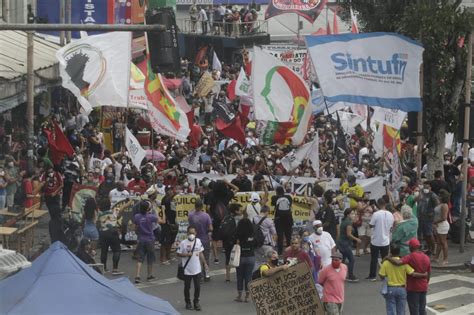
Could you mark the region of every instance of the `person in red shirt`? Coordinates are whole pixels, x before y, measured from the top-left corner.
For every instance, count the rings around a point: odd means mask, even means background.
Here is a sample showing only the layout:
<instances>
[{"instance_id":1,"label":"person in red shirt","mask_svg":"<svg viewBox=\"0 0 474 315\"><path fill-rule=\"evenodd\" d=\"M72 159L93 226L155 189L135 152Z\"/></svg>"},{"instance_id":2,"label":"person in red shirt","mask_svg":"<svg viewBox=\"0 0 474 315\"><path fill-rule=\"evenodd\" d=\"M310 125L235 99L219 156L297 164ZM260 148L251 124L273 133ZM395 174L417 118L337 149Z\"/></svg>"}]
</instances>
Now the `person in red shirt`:
<instances>
[{"instance_id":1,"label":"person in red shirt","mask_svg":"<svg viewBox=\"0 0 474 315\"><path fill-rule=\"evenodd\" d=\"M309 268L312 270L313 266L312 262L308 254L301 247L301 239L298 237L294 237L291 242L291 246L287 247L284 252L284 260L287 261L296 258L298 263L302 262L306 262Z\"/></svg>"},{"instance_id":2,"label":"person in red shirt","mask_svg":"<svg viewBox=\"0 0 474 315\"><path fill-rule=\"evenodd\" d=\"M34 196L33 192L32 173L27 171L23 171L23 178L22 183L23 187L26 197L23 203L24 208L29 208L33 206L34 202L33 201Z\"/></svg>"},{"instance_id":3,"label":"person in red shirt","mask_svg":"<svg viewBox=\"0 0 474 315\"><path fill-rule=\"evenodd\" d=\"M61 212L60 201L60 193L62 189L63 185L63 179L60 173L56 171L51 167L48 167L46 171L41 178L41 182L43 183L43 187L44 199L50 215L51 217L55 217L59 216Z\"/></svg>"},{"instance_id":4,"label":"person in red shirt","mask_svg":"<svg viewBox=\"0 0 474 315\"><path fill-rule=\"evenodd\" d=\"M200 125L197 116L196 118L195 116L193 125L191 127L191 131L189 135L189 144L192 149L196 149L200 145L202 137L205 136L202 129Z\"/></svg>"},{"instance_id":5,"label":"person in red shirt","mask_svg":"<svg viewBox=\"0 0 474 315\"><path fill-rule=\"evenodd\" d=\"M144 194L147 188L146 182L142 179L139 173L137 172L135 175L134 180L130 181L128 185L127 186L127 190L133 195L140 195Z\"/></svg>"},{"instance_id":6,"label":"person in red shirt","mask_svg":"<svg viewBox=\"0 0 474 315\"><path fill-rule=\"evenodd\" d=\"M404 264L409 264L414 269L416 273L427 274L427 278L418 278L408 275L406 286L408 307L409 306L410 315L426 315L426 297L431 269L430 258L420 250L420 243L415 237L408 242L410 254L401 258L399 261L391 257L386 258L393 264L398 266Z\"/></svg>"}]
</instances>

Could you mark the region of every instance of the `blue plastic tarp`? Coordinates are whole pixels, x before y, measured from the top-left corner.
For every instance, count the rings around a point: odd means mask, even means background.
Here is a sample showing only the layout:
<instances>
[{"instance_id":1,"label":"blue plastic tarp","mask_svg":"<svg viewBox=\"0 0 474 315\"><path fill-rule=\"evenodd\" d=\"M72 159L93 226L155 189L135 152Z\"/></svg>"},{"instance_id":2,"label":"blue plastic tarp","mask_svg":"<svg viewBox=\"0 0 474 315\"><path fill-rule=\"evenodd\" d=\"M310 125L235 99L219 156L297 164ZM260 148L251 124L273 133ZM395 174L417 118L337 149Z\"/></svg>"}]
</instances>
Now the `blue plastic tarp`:
<instances>
[{"instance_id":1,"label":"blue plastic tarp","mask_svg":"<svg viewBox=\"0 0 474 315\"><path fill-rule=\"evenodd\" d=\"M180 314L168 302L156 297L144 293L139 290L126 278L121 278L114 280L110 280L104 277L85 264L66 248L64 244L57 242L33 262L32 266L0 282L0 314L19 314L23 315L30 314L141 314Z\"/></svg>"}]
</instances>

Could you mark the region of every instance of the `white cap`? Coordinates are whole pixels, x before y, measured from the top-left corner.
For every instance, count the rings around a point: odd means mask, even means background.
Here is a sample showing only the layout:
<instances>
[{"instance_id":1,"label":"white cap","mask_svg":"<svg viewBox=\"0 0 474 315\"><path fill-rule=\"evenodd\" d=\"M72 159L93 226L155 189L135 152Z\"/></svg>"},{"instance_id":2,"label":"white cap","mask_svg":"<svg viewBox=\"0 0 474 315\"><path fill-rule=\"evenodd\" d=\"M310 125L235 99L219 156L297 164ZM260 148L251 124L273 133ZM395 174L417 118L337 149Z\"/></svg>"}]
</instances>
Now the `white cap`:
<instances>
[{"instance_id":1,"label":"white cap","mask_svg":"<svg viewBox=\"0 0 474 315\"><path fill-rule=\"evenodd\" d=\"M259 202L260 200L260 195L259 197L258 193L254 192L252 192L250 200L252 201L250 202Z\"/></svg>"},{"instance_id":2,"label":"white cap","mask_svg":"<svg viewBox=\"0 0 474 315\"><path fill-rule=\"evenodd\" d=\"M318 220L314 220L316 221L313 221L313 226L322 225L322 221Z\"/></svg>"}]
</instances>

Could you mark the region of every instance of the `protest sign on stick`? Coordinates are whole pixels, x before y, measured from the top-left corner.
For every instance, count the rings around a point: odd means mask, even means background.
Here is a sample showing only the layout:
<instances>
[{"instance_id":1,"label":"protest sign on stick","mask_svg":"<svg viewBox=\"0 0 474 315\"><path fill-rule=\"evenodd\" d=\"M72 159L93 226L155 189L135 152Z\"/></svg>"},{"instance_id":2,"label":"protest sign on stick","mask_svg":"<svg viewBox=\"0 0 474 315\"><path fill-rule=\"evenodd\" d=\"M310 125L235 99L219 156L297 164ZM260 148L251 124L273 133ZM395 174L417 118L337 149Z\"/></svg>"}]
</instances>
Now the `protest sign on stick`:
<instances>
[{"instance_id":1,"label":"protest sign on stick","mask_svg":"<svg viewBox=\"0 0 474 315\"><path fill-rule=\"evenodd\" d=\"M269 277L263 277L249 283L250 293L255 304L258 315L265 315L269 314L276 315L290 314L313 315L324 315L324 310L318 294L316 288L311 272L307 264L303 262L291 267L285 271L279 272Z\"/></svg>"}]
</instances>

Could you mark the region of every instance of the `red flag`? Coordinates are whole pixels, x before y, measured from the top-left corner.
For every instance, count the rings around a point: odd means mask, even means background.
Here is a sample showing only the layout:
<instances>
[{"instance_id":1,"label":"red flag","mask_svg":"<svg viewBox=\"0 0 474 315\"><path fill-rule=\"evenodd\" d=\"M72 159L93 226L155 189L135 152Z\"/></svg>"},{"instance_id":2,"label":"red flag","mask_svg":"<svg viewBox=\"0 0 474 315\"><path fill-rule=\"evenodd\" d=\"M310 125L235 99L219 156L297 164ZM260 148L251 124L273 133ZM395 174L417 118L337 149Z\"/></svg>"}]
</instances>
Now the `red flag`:
<instances>
[{"instance_id":1,"label":"red flag","mask_svg":"<svg viewBox=\"0 0 474 315\"><path fill-rule=\"evenodd\" d=\"M234 139L243 145L246 143L245 139L245 135L241 122L240 115L237 115L235 119L231 122L226 124L223 119L217 118L216 121L216 128L225 136Z\"/></svg>"},{"instance_id":2,"label":"red flag","mask_svg":"<svg viewBox=\"0 0 474 315\"><path fill-rule=\"evenodd\" d=\"M235 80L233 80L228 84L227 89L227 96L230 101L232 101L234 100L236 96L235 89L237 81Z\"/></svg>"},{"instance_id":3,"label":"red flag","mask_svg":"<svg viewBox=\"0 0 474 315\"><path fill-rule=\"evenodd\" d=\"M333 14L334 14L333 17L333 34L339 34L339 29L337 17L336 11L334 11Z\"/></svg>"},{"instance_id":4,"label":"red flag","mask_svg":"<svg viewBox=\"0 0 474 315\"><path fill-rule=\"evenodd\" d=\"M72 157L74 153L74 150L69 141L66 137L57 123L53 120L54 131L48 130L46 129L44 130L47 136L50 150L51 159L54 165L60 165L65 155Z\"/></svg>"},{"instance_id":5,"label":"red flag","mask_svg":"<svg viewBox=\"0 0 474 315\"><path fill-rule=\"evenodd\" d=\"M250 105L247 105L241 104L240 107L241 108L239 116L240 116L240 120L242 128L245 129L248 123L249 123Z\"/></svg>"}]
</instances>

